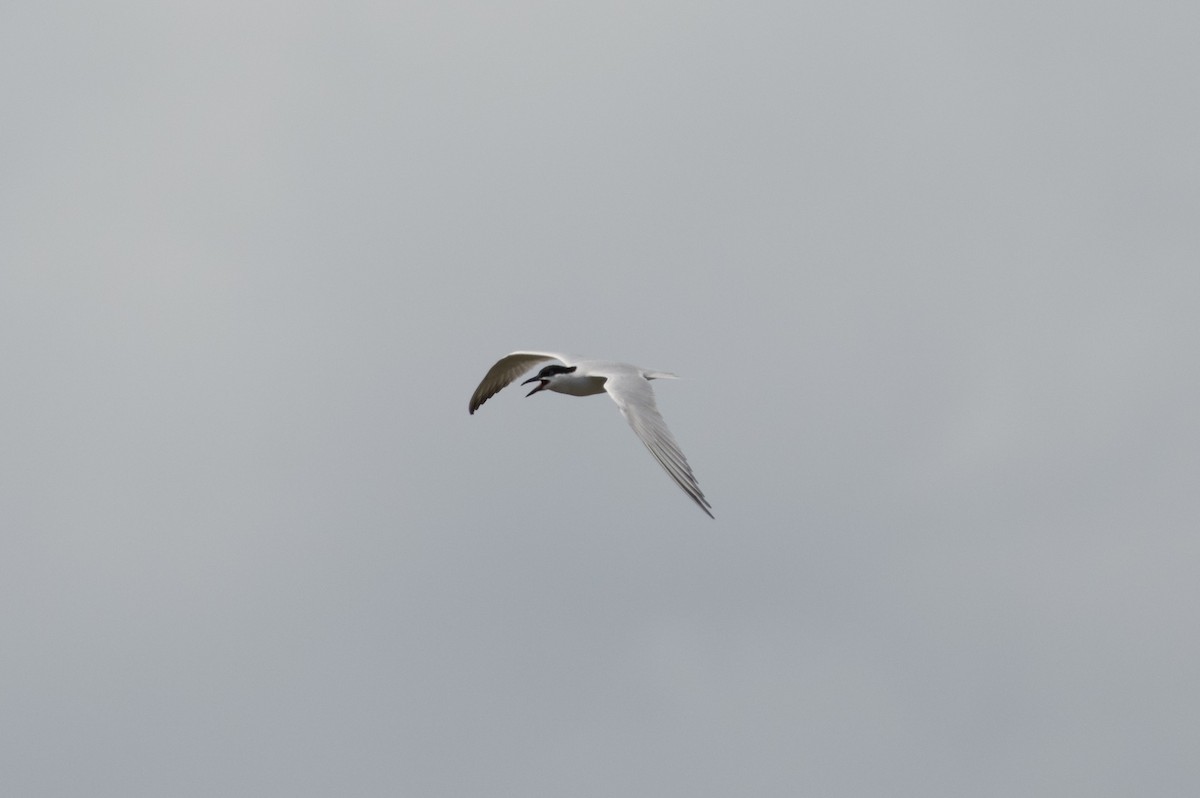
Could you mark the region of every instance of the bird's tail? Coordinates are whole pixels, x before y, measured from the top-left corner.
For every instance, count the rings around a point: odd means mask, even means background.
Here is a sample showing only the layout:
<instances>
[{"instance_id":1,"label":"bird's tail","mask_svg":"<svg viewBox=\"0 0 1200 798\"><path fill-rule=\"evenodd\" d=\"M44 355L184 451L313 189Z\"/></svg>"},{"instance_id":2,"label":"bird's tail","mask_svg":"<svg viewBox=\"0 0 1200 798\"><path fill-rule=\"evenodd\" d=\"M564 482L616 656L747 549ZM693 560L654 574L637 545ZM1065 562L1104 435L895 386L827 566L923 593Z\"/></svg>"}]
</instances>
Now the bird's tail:
<instances>
[{"instance_id":1,"label":"bird's tail","mask_svg":"<svg viewBox=\"0 0 1200 798\"><path fill-rule=\"evenodd\" d=\"M643 377L648 380L659 379L681 379L678 375L667 372L651 371L643 371Z\"/></svg>"}]
</instances>

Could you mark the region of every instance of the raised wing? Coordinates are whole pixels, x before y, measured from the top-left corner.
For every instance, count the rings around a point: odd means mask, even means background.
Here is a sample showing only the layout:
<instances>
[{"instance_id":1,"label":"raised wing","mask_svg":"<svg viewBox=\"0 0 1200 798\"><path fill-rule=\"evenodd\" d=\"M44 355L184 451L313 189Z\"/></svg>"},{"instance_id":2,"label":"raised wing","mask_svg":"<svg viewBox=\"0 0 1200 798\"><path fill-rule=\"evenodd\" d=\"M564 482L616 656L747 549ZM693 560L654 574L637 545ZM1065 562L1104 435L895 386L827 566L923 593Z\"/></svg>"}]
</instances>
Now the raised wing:
<instances>
[{"instance_id":1,"label":"raised wing","mask_svg":"<svg viewBox=\"0 0 1200 798\"><path fill-rule=\"evenodd\" d=\"M634 431L679 487L710 517L714 517L710 505L699 488L698 483L686 459L658 411L651 386L647 380L639 374L608 375L605 387Z\"/></svg>"},{"instance_id":2,"label":"raised wing","mask_svg":"<svg viewBox=\"0 0 1200 798\"><path fill-rule=\"evenodd\" d=\"M498 360L488 371L472 395L469 405L469 413L473 414L482 404L521 375L536 365L553 360L565 362L563 355L541 352L514 352Z\"/></svg>"}]
</instances>

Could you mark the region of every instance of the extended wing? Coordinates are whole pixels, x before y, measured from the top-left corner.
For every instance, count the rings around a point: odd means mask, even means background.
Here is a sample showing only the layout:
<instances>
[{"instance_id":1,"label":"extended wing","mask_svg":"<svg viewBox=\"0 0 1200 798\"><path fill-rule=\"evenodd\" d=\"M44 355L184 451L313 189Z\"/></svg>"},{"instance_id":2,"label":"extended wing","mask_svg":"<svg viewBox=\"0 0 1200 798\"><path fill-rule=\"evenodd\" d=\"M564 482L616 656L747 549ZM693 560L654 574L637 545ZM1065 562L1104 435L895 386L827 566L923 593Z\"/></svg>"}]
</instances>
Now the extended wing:
<instances>
[{"instance_id":1,"label":"extended wing","mask_svg":"<svg viewBox=\"0 0 1200 798\"><path fill-rule=\"evenodd\" d=\"M614 400L631 427L652 454L681 489L701 507L710 517L714 517L709 503L704 496L688 463L657 408L652 388L648 381L639 374L623 374L608 377L605 389Z\"/></svg>"},{"instance_id":2,"label":"extended wing","mask_svg":"<svg viewBox=\"0 0 1200 798\"><path fill-rule=\"evenodd\" d=\"M556 360L566 363L564 356L556 353L536 352L513 352L500 359L488 371L472 395L469 405L469 413L473 414L482 404L521 375L536 365L549 361Z\"/></svg>"}]
</instances>

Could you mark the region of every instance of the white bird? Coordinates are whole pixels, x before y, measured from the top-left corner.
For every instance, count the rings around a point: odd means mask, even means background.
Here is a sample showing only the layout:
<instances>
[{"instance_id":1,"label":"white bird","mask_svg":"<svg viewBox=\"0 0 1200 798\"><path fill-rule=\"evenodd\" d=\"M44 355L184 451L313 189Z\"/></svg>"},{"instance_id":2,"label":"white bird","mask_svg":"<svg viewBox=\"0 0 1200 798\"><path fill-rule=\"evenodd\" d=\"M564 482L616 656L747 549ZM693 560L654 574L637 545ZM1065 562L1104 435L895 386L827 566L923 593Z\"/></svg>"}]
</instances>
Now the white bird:
<instances>
[{"instance_id":1,"label":"white bird","mask_svg":"<svg viewBox=\"0 0 1200 798\"><path fill-rule=\"evenodd\" d=\"M521 384L539 383L526 397L545 390L576 396L587 396L607 392L615 402L632 429L679 487L712 518L711 506L702 493L687 461L657 409L650 380L663 378L678 379L677 375L644 369L627 363L586 359L556 353L521 351L505 355L490 368L471 397L469 411L471 415L487 400L535 365L549 361L559 361L541 369L537 374Z\"/></svg>"}]
</instances>

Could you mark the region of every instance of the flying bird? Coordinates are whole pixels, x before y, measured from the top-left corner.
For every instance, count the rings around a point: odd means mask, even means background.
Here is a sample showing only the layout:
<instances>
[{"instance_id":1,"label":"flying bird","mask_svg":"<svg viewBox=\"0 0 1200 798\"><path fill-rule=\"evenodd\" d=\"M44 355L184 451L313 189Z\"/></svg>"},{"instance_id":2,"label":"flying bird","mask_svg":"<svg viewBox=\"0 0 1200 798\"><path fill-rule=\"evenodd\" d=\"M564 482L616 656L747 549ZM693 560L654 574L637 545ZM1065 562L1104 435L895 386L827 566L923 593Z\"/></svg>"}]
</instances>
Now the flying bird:
<instances>
[{"instance_id":1,"label":"flying bird","mask_svg":"<svg viewBox=\"0 0 1200 798\"><path fill-rule=\"evenodd\" d=\"M579 358L558 353L519 351L504 356L489 369L470 399L469 411L472 415L483 403L534 366L549 362L534 376L521 384L538 383L526 396L547 390L574 396L589 396L607 392L639 438L679 487L710 517L715 517L687 461L657 409L650 379L678 379L677 375L644 369L627 363Z\"/></svg>"}]
</instances>

